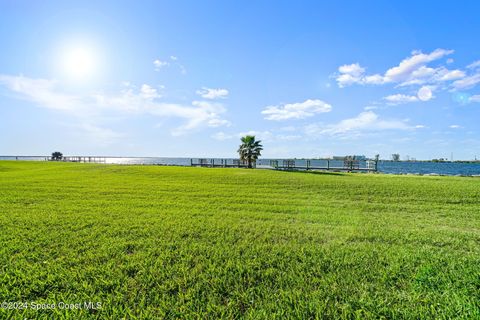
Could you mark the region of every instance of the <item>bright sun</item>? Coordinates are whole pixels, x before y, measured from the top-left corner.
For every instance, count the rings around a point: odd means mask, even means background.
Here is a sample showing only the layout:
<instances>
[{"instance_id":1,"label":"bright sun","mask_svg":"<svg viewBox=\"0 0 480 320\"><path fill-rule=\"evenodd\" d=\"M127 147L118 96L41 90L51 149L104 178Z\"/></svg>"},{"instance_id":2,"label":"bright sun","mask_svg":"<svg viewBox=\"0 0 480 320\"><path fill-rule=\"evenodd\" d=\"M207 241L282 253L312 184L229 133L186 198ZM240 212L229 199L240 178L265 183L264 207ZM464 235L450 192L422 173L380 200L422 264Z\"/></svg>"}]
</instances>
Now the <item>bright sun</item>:
<instances>
[{"instance_id":1,"label":"bright sun","mask_svg":"<svg viewBox=\"0 0 480 320\"><path fill-rule=\"evenodd\" d=\"M84 78L91 76L95 72L96 64L95 54L94 54L93 50L87 47L72 47L65 50L63 57L63 64L62 66L64 71L68 76L79 79Z\"/></svg>"}]
</instances>

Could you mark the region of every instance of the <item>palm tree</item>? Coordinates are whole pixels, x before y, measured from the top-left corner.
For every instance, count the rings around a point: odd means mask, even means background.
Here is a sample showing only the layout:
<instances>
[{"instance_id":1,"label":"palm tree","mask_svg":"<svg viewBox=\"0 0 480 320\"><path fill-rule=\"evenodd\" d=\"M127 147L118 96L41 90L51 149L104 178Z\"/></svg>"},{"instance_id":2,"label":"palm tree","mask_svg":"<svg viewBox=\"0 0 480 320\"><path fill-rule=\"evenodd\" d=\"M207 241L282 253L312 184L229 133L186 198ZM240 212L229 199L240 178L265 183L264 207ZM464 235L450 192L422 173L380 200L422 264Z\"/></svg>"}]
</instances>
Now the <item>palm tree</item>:
<instances>
[{"instance_id":1,"label":"palm tree","mask_svg":"<svg viewBox=\"0 0 480 320\"><path fill-rule=\"evenodd\" d=\"M241 138L242 143L239 147L238 152L240 156L240 160L247 162L248 168L252 168L252 164L256 161L261 154L263 147L260 140L256 141L254 136L248 135Z\"/></svg>"}]
</instances>

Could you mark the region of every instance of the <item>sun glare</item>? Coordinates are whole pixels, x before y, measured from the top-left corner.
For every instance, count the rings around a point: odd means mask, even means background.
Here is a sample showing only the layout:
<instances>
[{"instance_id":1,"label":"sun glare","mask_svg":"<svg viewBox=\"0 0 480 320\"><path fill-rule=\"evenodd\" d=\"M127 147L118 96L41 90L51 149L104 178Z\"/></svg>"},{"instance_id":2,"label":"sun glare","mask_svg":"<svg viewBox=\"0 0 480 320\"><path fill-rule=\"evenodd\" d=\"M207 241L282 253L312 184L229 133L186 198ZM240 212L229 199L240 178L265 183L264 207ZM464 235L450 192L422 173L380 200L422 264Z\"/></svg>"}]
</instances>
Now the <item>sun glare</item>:
<instances>
[{"instance_id":1,"label":"sun glare","mask_svg":"<svg viewBox=\"0 0 480 320\"><path fill-rule=\"evenodd\" d=\"M95 73L96 63L95 55L92 49L85 47L71 47L66 50L63 54L63 63L62 68L65 73L70 77L77 79L81 79L86 78L91 76Z\"/></svg>"}]
</instances>

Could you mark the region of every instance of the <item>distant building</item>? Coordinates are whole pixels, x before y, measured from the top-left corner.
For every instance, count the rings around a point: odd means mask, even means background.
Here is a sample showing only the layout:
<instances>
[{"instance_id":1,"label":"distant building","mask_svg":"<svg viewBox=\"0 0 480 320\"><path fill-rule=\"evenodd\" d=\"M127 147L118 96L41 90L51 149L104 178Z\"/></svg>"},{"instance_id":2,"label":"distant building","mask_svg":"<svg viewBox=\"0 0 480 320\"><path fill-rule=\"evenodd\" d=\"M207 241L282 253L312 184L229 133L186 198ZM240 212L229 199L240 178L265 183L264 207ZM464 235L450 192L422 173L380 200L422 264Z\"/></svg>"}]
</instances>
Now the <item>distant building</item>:
<instances>
[{"instance_id":1,"label":"distant building","mask_svg":"<svg viewBox=\"0 0 480 320\"><path fill-rule=\"evenodd\" d=\"M360 160L362 161L367 159L366 156L362 155L354 155L350 157L353 157L353 160ZM343 160L348 156L333 156L332 159L335 160Z\"/></svg>"}]
</instances>

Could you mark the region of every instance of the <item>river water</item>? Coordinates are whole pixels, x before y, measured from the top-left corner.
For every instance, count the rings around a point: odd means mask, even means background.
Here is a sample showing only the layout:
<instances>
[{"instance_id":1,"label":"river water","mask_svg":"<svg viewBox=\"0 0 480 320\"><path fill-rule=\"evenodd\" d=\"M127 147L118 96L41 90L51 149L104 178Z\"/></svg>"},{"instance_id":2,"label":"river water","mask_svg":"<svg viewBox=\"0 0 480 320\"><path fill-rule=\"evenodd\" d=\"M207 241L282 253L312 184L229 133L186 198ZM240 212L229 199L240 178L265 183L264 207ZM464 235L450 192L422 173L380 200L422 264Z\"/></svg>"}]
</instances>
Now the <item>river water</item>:
<instances>
[{"instance_id":1,"label":"river water","mask_svg":"<svg viewBox=\"0 0 480 320\"><path fill-rule=\"evenodd\" d=\"M448 162L424 162L402 161L398 162L384 161L379 161L378 166L378 171L383 173L394 174L415 174L462 175L473 176L480 175L480 162L472 163ZM131 164L154 165L166 165L191 166L191 158L144 157L103 157L106 163L115 164ZM0 160L18 160L45 161L49 158L46 156L1 156ZM259 159L257 163L257 167L262 168L269 168L271 159ZM327 160L310 160L310 166L323 167L327 166ZM343 167L343 161L339 160L330 160L329 167ZM306 166L306 161L297 159L295 162L297 166ZM225 158L215 158L215 163L219 163ZM227 159L228 163L233 163L234 158ZM198 158L193 158L193 162L198 162ZM280 163L285 159L275 159ZM361 167L365 167L365 164L360 163Z\"/></svg>"}]
</instances>

